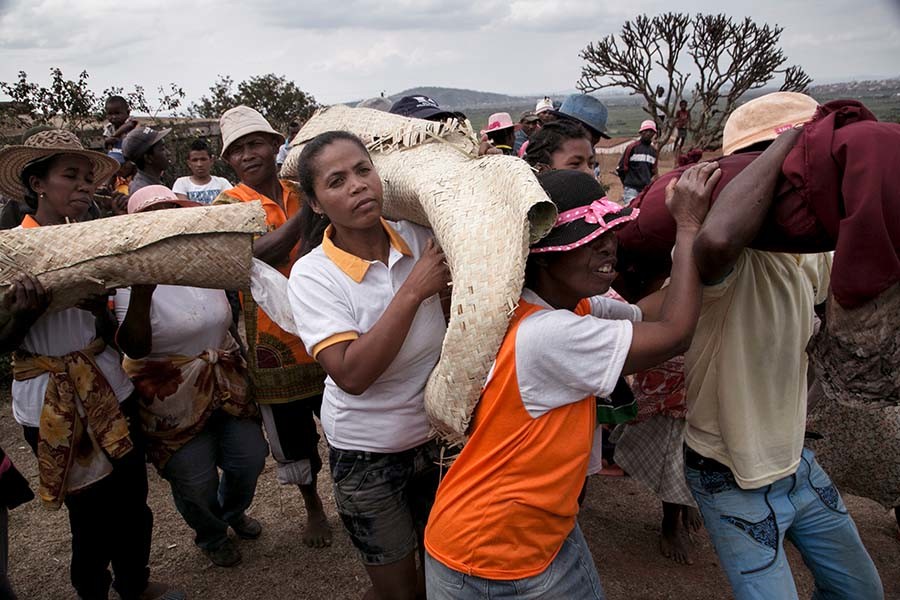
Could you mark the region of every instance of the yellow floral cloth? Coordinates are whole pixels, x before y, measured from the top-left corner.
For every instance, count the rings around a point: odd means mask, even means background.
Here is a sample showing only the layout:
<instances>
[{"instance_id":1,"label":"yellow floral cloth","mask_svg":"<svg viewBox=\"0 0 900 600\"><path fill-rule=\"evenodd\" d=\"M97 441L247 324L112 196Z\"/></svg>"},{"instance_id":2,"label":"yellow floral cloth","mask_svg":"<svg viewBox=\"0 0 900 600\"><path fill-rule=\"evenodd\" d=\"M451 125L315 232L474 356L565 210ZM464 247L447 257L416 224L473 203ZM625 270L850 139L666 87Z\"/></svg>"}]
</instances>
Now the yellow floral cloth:
<instances>
[{"instance_id":1,"label":"yellow floral cloth","mask_svg":"<svg viewBox=\"0 0 900 600\"><path fill-rule=\"evenodd\" d=\"M258 413L257 406L248 399L247 366L234 339L228 335L225 349L210 349L195 357L176 355L139 359L124 358L123 366L140 394L139 409L142 428L147 438L148 458L160 471L173 454L202 430L210 416L219 408L236 417L255 417Z\"/></svg>"},{"instance_id":2,"label":"yellow floral cloth","mask_svg":"<svg viewBox=\"0 0 900 600\"><path fill-rule=\"evenodd\" d=\"M13 374L16 381L24 381L48 373L49 378L40 419L37 451L39 467L39 494L45 506L57 510L67 494L84 488L104 478L112 472L111 459L121 458L134 448L129 433L127 420L121 411L115 394L93 358L105 350L106 344L102 339L96 339L87 348L58 357L31 355L20 350L14 354Z\"/></svg>"}]
</instances>

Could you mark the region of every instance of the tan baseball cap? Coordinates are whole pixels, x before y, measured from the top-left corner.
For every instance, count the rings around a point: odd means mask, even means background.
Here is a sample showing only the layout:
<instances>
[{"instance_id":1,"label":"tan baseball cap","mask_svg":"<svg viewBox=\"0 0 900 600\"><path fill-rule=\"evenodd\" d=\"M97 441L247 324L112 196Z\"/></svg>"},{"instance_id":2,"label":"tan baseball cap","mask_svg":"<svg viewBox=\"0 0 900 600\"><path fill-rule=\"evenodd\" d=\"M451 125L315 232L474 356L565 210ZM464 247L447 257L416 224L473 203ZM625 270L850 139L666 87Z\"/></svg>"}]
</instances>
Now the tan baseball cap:
<instances>
[{"instance_id":1,"label":"tan baseball cap","mask_svg":"<svg viewBox=\"0 0 900 600\"><path fill-rule=\"evenodd\" d=\"M727 156L760 142L773 140L782 132L811 120L818 107L818 103L808 95L794 92L774 92L751 100L734 110L725 123L723 134L723 154Z\"/></svg>"},{"instance_id":2,"label":"tan baseball cap","mask_svg":"<svg viewBox=\"0 0 900 600\"><path fill-rule=\"evenodd\" d=\"M224 157L230 145L243 136L253 133L265 133L273 135L282 140L283 136L273 129L267 120L256 109L243 105L239 105L224 112L220 119L220 129L223 142L221 154Z\"/></svg>"}]
</instances>

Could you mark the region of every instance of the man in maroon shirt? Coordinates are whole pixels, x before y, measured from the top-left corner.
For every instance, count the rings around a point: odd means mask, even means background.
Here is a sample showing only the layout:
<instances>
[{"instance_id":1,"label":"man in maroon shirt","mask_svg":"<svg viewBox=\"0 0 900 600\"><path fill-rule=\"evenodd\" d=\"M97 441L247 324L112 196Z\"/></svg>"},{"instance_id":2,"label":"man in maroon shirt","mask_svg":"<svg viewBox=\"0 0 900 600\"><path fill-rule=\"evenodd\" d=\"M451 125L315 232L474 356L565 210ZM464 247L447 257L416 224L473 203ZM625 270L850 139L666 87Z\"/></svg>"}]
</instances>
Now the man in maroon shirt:
<instances>
[{"instance_id":1,"label":"man in maroon shirt","mask_svg":"<svg viewBox=\"0 0 900 600\"><path fill-rule=\"evenodd\" d=\"M676 138L674 142L673 150L677 161L683 147L691 121L691 116L687 106L687 100L681 100L679 104L679 109L676 113L675 118Z\"/></svg>"}]
</instances>

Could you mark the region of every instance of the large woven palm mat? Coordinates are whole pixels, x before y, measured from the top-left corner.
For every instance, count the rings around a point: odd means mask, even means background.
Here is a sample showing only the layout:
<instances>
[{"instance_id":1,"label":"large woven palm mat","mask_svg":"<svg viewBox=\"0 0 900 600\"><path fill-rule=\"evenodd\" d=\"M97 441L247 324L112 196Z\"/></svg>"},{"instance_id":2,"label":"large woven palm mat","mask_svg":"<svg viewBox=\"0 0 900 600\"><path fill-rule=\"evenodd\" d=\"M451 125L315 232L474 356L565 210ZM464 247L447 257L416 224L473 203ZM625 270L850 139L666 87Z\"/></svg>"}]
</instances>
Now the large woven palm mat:
<instances>
[{"instance_id":1,"label":"large woven palm mat","mask_svg":"<svg viewBox=\"0 0 900 600\"><path fill-rule=\"evenodd\" d=\"M426 387L425 406L434 429L446 440L457 443L464 442L469 421L521 293L529 244L547 234L555 221L557 209L544 192L530 167L517 157L499 156L476 158L477 144L468 123L451 120L443 124L408 118L373 110L336 106L317 113L300 131L282 170L282 176L296 177L296 165L303 144L318 134L330 130L350 130L369 145L374 163L384 183L384 214L393 219L406 219L432 228L447 257L453 280L451 316L440 359Z\"/></svg>"},{"instance_id":2,"label":"large woven palm mat","mask_svg":"<svg viewBox=\"0 0 900 600\"><path fill-rule=\"evenodd\" d=\"M185 208L149 212L65 225L0 231L0 287L5 288L17 273L25 271L35 275L52 293L51 311L72 307L86 297L109 289L137 284L167 284L220 289L248 289L253 235L266 232L265 214L259 202L211 207ZM8 316L0 313L0 323Z\"/></svg>"}]
</instances>

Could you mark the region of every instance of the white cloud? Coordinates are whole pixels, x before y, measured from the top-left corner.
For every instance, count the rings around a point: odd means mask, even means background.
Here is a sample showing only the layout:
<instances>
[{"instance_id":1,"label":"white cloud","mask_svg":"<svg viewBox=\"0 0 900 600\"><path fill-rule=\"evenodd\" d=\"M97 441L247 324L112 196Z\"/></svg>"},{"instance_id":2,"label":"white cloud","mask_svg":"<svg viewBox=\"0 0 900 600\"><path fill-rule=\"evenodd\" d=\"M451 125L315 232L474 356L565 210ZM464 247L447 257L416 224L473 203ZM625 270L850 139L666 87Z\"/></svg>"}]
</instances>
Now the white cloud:
<instances>
[{"instance_id":1,"label":"white cloud","mask_svg":"<svg viewBox=\"0 0 900 600\"><path fill-rule=\"evenodd\" d=\"M750 12L755 20L784 26L783 46L790 63L800 64L815 77L834 79L862 74L896 75L900 17L891 0L881 0L849 6L842 0L822 0L814 5L805 0L761 0L735 11L718 0L685 0L676 7L666 0L630 0L626 2L585 2L581 0L333 0L329 2L265 0L249 3L236 0L150 0L125 6L102 0L0 0L0 81L11 81L21 69L32 79L46 83L50 67L59 66L70 79L87 69L94 89L140 84L150 91L171 81L182 85L191 100L205 93L218 74L229 75L236 81L271 72L287 76L322 102L335 102L371 96L381 91L392 93L418 85L461 87L514 94L550 92L574 88L583 61L577 55L587 44L619 30L623 22L641 13L654 14L674 9L691 13L728 11L738 19Z\"/></svg>"}]
</instances>

